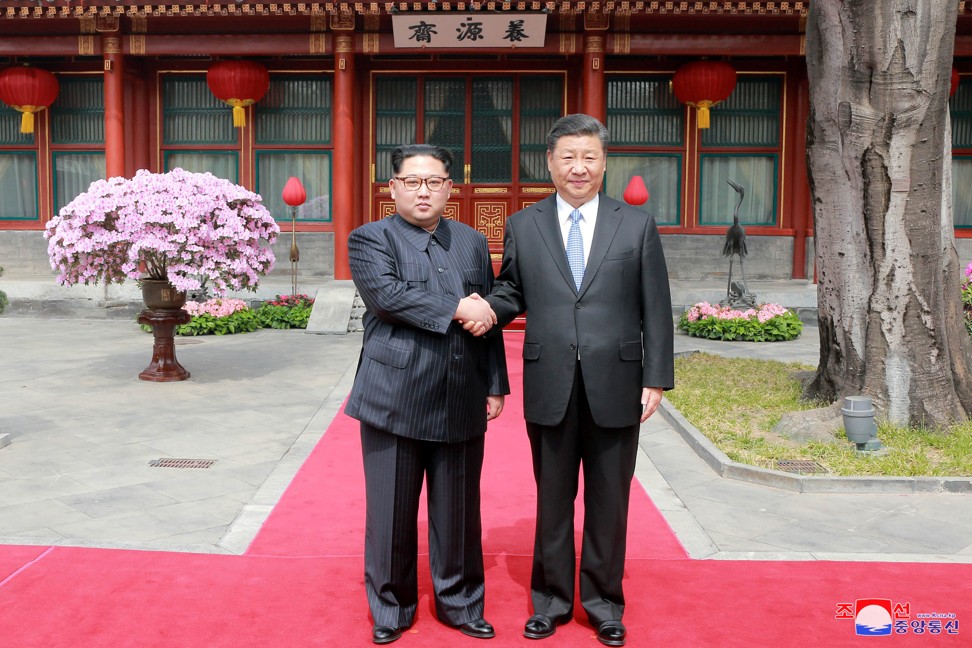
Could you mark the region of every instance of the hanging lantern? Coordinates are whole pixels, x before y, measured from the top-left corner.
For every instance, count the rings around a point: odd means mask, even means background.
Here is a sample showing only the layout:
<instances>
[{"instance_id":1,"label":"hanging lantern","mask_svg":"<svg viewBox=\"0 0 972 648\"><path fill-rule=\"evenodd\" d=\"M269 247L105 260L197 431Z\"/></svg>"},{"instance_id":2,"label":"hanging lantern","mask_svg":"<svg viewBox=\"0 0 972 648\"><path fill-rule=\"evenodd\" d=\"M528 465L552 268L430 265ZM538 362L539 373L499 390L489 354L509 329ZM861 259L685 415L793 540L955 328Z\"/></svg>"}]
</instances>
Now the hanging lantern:
<instances>
[{"instance_id":1,"label":"hanging lantern","mask_svg":"<svg viewBox=\"0 0 972 648\"><path fill-rule=\"evenodd\" d=\"M212 93L219 99L233 107L233 127L245 127L245 107L252 105L264 97L269 87L269 73L263 65L252 61L240 60L218 61L210 66L207 73L207 84Z\"/></svg>"},{"instance_id":2,"label":"hanging lantern","mask_svg":"<svg viewBox=\"0 0 972 648\"><path fill-rule=\"evenodd\" d=\"M623 194L623 198L629 205L641 205L648 201L649 197L649 193L641 176L635 175L630 180Z\"/></svg>"},{"instance_id":3,"label":"hanging lantern","mask_svg":"<svg viewBox=\"0 0 972 648\"><path fill-rule=\"evenodd\" d=\"M20 133L34 133L34 114L50 106L57 97L59 89L58 81L52 73L42 69L25 66L9 67L0 73L0 100L22 113Z\"/></svg>"},{"instance_id":4,"label":"hanging lantern","mask_svg":"<svg viewBox=\"0 0 972 648\"><path fill-rule=\"evenodd\" d=\"M959 73L957 69L953 67L951 71L950 91L949 96L953 96L956 92L959 86L960 81L960 77Z\"/></svg>"},{"instance_id":5,"label":"hanging lantern","mask_svg":"<svg viewBox=\"0 0 972 648\"><path fill-rule=\"evenodd\" d=\"M700 60L683 65L677 70L672 80L672 90L679 101L690 106L696 107L698 111L697 118L698 128L709 128L709 109L729 97L736 85L736 71L730 64L722 61Z\"/></svg>"}]
</instances>

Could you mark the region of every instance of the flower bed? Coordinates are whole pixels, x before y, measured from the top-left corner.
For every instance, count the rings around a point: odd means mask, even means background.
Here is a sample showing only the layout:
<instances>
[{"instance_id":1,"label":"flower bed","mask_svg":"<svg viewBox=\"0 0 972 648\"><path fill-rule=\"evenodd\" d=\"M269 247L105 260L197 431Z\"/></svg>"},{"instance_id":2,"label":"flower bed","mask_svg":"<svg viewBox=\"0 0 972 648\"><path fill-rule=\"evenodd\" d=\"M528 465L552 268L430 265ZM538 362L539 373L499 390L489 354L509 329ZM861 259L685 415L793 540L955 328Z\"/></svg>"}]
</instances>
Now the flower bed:
<instances>
[{"instance_id":1,"label":"flower bed","mask_svg":"<svg viewBox=\"0 0 972 648\"><path fill-rule=\"evenodd\" d=\"M287 329L307 327L314 300L306 295L277 295L275 299L267 301L257 309L251 309L244 300L216 298L202 302L188 301L183 307L192 317L189 323L176 327L175 334L187 336L212 334L220 335L251 332L261 328ZM142 324L142 330L151 331L151 327Z\"/></svg>"},{"instance_id":2,"label":"flower bed","mask_svg":"<svg viewBox=\"0 0 972 648\"><path fill-rule=\"evenodd\" d=\"M762 304L744 311L702 302L693 306L682 314L677 327L692 336L709 339L730 341L734 340L759 342L792 340L801 335L803 324L795 313L777 304Z\"/></svg>"}]
</instances>

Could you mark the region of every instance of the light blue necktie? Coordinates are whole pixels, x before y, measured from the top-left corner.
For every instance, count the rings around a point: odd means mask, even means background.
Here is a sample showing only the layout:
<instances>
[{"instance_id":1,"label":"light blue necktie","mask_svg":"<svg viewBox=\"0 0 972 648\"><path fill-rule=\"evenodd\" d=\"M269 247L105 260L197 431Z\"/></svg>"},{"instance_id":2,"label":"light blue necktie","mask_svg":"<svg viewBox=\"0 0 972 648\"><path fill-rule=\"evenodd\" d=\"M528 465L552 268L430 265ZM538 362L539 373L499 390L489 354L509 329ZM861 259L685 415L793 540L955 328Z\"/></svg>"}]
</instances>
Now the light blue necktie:
<instances>
[{"instance_id":1,"label":"light blue necktie","mask_svg":"<svg viewBox=\"0 0 972 648\"><path fill-rule=\"evenodd\" d=\"M585 269L584 249L582 235L579 225L579 221L583 216L579 210L575 209L570 213L571 223L567 240L566 251L568 262L574 279L575 287L579 290L582 282Z\"/></svg>"}]
</instances>

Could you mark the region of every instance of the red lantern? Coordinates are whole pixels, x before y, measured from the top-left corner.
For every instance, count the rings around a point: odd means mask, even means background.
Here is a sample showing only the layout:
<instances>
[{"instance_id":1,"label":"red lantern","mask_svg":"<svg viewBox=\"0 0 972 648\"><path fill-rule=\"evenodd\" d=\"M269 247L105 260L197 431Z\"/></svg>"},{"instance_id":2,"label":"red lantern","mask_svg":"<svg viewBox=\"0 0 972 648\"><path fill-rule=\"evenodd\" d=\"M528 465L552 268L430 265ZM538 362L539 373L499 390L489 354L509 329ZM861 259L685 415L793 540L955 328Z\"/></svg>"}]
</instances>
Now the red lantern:
<instances>
[{"instance_id":1,"label":"red lantern","mask_svg":"<svg viewBox=\"0 0 972 648\"><path fill-rule=\"evenodd\" d=\"M306 192L299 178L295 177L290 177L285 186L282 193L282 197L285 203L293 208L303 204L306 199Z\"/></svg>"},{"instance_id":2,"label":"red lantern","mask_svg":"<svg viewBox=\"0 0 972 648\"><path fill-rule=\"evenodd\" d=\"M630 180L623 194L623 198L628 204L635 205L641 205L648 201L649 197L649 193L641 176L635 175Z\"/></svg>"},{"instance_id":3,"label":"red lantern","mask_svg":"<svg viewBox=\"0 0 972 648\"><path fill-rule=\"evenodd\" d=\"M953 96L959 87L960 79L959 73L957 69L953 67L951 71L950 92L949 97Z\"/></svg>"},{"instance_id":4,"label":"red lantern","mask_svg":"<svg viewBox=\"0 0 972 648\"><path fill-rule=\"evenodd\" d=\"M207 84L212 93L219 99L233 107L233 122L235 128L245 126L245 107L252 105L264 97L269 87L269 73L263 65L252 61L239 60L217 62L210 66L207 73Z\"/></svg>"},{"instance_id":5,"label":"red lantern","mask_svg":"<svg viewBox=\"0 0 972 648\"><path fill-rule=\"evenodd\" d=\"M729 97L736 85L736 71L730 64L722 61L700 60L683 65L677 70L672 80L672 89L679 102L698 108L698 128L709 128L709 109Z\"/></svg>"},{"instance_id":6,"label":"red lantern","mask_svg":"<svg viewBox=\"0 0 972 648\"><path fill-rule=\"evenodd\" d=\"M0 74L0 100L22 113L20 133L34 133L34 114L50 106L58 95L59 85L55 75L43 69L24 66L6 68Z\"/></svg>"}]
</instances>

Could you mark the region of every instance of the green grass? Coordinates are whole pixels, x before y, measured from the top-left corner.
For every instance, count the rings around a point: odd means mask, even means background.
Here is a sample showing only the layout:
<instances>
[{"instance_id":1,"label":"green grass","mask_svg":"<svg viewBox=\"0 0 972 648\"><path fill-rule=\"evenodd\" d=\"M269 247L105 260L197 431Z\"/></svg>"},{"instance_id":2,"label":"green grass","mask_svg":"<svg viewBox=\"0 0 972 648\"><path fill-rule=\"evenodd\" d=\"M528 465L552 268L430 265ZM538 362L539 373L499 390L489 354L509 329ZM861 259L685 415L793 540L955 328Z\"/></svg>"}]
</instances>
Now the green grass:
<instances>
[{"instance_id":1,"label":"green grass","mask_svg":"<svg viewBox=\"0 0 972 648\"><path fill-rule=\"evenodd\" d=\"M675 367L676 388L666 393L668 400L694 425L732 460L746 464L775 469L779 460L805 459L815 461L827 474L847 476L972 476L972 421L955 426L946 433L910 428L903 428L879 421L878 438L889 452L880 456L861 456L840 430L831 442L797 443L773 433L772 429L786 412L813 409L826 404L800 401L801 385L798 373L814 370L810 365L751 359L736 359L701 353L677 359Z\"/></svg>"}]
</instances>

